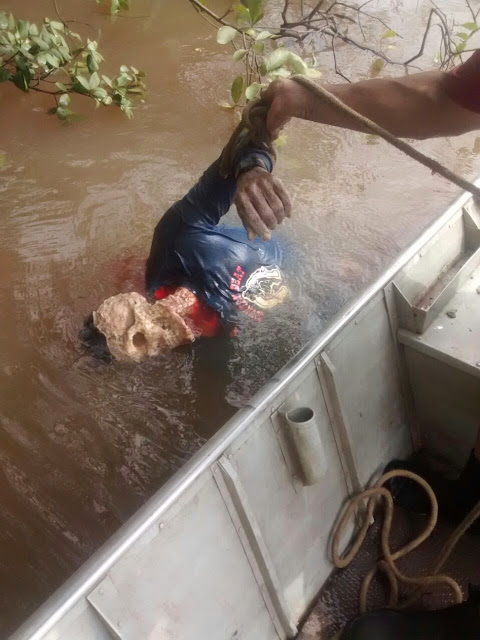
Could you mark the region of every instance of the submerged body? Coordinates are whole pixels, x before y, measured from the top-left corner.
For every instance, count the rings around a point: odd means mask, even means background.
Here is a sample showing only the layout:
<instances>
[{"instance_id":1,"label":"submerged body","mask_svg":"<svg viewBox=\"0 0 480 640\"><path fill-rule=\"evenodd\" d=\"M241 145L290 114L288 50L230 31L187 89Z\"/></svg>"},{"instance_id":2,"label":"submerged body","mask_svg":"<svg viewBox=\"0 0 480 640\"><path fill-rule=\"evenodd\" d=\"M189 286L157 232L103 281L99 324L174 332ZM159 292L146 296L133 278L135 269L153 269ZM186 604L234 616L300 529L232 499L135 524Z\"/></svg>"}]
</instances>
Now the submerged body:
<instances>
[{"instance_id":1,"label":"submerged body","mask_svg":"<svg viewBox=\"0 0 480 640\"><path fill-rule=\"evenodd\" d=\"M106 341L109 352L117 359L139 361L144 357L157 355L161 351L192 342L196 337L213 337L224 333L231 335L242 315L258 322L271 309L284 301L288 291L282 270L283 252L277 239L249 239L246 229L219 224L221 219L231 208L240 174L251 173L253 186L267 177L273 194L275 179L270 176L273 166L272 157L264 150L246 145L236 156L232 175L225 178L220 175L220 158L209 167L190 191L167 211L155 227L150 254L146 264L145 289L153 304L138 293L120 294L107 299L93 314L93 325Z\"/></svg>"},{"instance_id":2,"label":"submerged body","mask_svg":"<svg viewBox=\"0 0 480 640\"><path fill-rule=\"evenodd\" d=\"M244 228L219 224L222 216L226 214L231 207L235 193L236 181L233 177L221 178L219 171L218 159L207 170L186 196L171 207L158 223L154 233L150 255L147 261L145 283L147 292L153 293L157 299L162 299L177 287L186 287L207 307L215 311L221 325L236 325L239 312L259 321L265 312L282 301L287 292L282 271L283 254L281 246L275 238L265 241L258 238L250 241ZM261 155L267 169L272 170L272 161L266 152L252 150L255 156Z\"/></svg>"}]
</instances>

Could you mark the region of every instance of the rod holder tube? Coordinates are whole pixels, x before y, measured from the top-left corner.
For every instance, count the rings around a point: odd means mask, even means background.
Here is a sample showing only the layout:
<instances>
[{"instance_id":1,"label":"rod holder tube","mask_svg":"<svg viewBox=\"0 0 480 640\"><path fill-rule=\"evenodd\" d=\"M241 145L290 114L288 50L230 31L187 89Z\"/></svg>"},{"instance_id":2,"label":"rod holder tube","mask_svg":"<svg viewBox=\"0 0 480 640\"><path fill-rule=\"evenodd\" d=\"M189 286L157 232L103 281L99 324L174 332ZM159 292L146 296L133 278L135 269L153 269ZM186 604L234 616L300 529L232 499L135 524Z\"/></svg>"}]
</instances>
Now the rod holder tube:
<instances>
[{"instance_id":1,"label":"rod holder tube","mask_svg":"<svg viewBox=\"0 0 480 640\"><path fill-rule=\"evenodd\" d=\"M299 407L289 410L285 415L286 421L291 433L303 474L304 485L308 486L316 484L325 474L327 470L327 462L325 452L321 438L318 424L315 413L310 407Z\"/></svg>"}]
</instances>

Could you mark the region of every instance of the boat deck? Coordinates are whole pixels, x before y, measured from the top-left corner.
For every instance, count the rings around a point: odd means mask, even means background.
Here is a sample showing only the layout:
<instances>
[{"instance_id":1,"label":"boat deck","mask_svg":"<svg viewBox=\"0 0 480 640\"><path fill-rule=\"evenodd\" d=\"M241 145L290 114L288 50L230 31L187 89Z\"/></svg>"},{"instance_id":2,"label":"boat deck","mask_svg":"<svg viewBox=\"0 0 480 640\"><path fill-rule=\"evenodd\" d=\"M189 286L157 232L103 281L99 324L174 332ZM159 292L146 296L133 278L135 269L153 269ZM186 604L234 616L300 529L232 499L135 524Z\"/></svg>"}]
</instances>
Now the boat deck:
<instances>
[{"instance_id":1,"label":"boat deck","mask_svg":"<svg viewBox=\"0 0 480 640\"><path fill-rule=\"evenodd\" d=\"M335 572L325 585L315 606L308 617L297 640L330 640L344 627L347 622L358 614L358 599L362 580L381 554L380 547L380 518L370 529L364 544L354 561L348 568ZM468 590L468 584L480 584L480 563L472 561L480 556L480 535L467 534L460 541L446 565L443 571L458 581L466 594ZM447 523L439 522L435 530L428 540L397 564L408 576L424 572L439 551L453 529ZM424 524L425 520L422 516L413 516L404 511L396 509L392 531L392 548L396 549L414 537ZM443 608L453 603L448 590L438 589L420 599L418 606L429 610ZM388 587L382 580L375 580L371 587L369 601L369 609L382 608L388 600Z\"/></svg>"}]
</instances>

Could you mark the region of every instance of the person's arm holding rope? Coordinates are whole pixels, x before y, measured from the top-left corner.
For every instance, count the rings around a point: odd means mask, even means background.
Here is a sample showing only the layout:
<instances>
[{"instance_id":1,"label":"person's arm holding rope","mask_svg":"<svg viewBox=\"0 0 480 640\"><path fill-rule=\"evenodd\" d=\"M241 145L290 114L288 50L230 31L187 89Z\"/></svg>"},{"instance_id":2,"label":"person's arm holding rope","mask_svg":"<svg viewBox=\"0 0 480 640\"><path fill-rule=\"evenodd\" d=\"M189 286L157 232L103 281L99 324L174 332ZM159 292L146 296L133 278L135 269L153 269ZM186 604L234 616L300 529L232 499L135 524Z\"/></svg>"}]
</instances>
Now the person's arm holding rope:
<instances>
[{"instance_id":1,"label":"person's arm holding rope","mask_svg":"<svg viewBox=\"0 0 480 640\"><path fill-rule=\"evenodd\" d=\"M397 136L420 139L457 135L480 128L480 52L475 52L467 62L450 72L432 71L396 78L374 79L348 84L335 84L325 85L325 89L347 105ZM271 103L266 124L272 136L276 137L283 126L293 117L309 120L325 124L366 132L362 125L321 100L306 88L291 80L280 80L272 83L263 93L262 97Z\"/></svg>"},{"instance_id":2,"label":"person's arm holding rope","mask_svg":"<svg viewBox=\"0 0 480 640\"><path fill-rule=\"evenodd\" d=\"M351 84L317 85L303 76L297 76L293 79L273 81L262 93L262 103L269 105L266 120L266 126L270 139L275 139L285 124L293 117L378 135L411 157L460 187L480 198L480 193L477 187L401 140L403 137L422 139L434 137L457 135L480 128L480 51L476 51L467 62L449 72L433 71L397 78L373 79ZM274 218L268 198L258 194L254 217L243 205L242 197L250 198L243 185L239 183L236 198L238 213L246 228L258 234L262 233L265 227L274 228L271 222ZM281 211L275 211L275 217L279 223L284 216Z\"/></svg>"}]
</instances>

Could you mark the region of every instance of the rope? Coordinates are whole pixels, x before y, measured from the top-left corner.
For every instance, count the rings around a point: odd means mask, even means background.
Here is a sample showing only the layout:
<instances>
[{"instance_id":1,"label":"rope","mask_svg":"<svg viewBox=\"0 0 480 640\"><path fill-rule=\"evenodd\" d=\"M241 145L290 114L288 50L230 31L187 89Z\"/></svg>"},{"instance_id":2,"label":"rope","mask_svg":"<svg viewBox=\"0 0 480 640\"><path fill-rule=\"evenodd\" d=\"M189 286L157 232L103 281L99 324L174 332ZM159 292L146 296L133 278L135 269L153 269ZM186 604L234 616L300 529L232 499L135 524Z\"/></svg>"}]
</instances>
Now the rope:
<instances>
[{"instance_id":1,"label":"rope","mask_svg":"<svg viewBox=\"0 0 480 640\"><path fill-rule=\"evenodd\" d=\"M409 144L394 135L348 106L320 85L316 84L305 76L298 75L291 78L296 82L310 91L317 97L321 99L335 109L347 115L404 153L411 158L417 161L462 189L472 194L477 198L480 198L480 189L472 183L458 175L435 160L417 150Z\"/></svg>"},{"instance_id":2,"label":"rope","mask_svg":"<svg viewBox=\"0 0 480 640\"><path fill-rule=\"evenodd\" d=\"M379 136L405 154L457 186L480 199L480 188L447 168L437 161L429 157L348 106L327 90L303 75L297 75L290 78L338 111L342 112L374 134ZM248 103L243 112L242 117L223 152L220 168L221 173L225 178L232 173L234 157L239 149L249 144L263 145L276 161L276 152L274 143L266 127L266 117L270 104L262 99ZM240 134L246 130L250 133L246 136L243 141L239 141Z\"/></svg>"},{"instance_id":3,"label":"rope","mask_svg":"<svg viewBox=\"0 0 480 640\"><path fill-rule=\"evenodd\" d=\"M241 120L232 134L229 141L224 149L222 153L220 165L220 173L223 177L227 177L232 174L233 170L235 155L243 148L250 145L260 148L264 147L272 157L273 162L276 163L277 155L275 146L273 140L268 132L266 125L266 118L270 104L262 99L258 99L247 104L242 113ZM248 131L248 135L241 142L240 137L244 131Z\"/></svg>"},{"instance_id":4,"label":"rope","mask_svg":"<svg viewBox=\"0 0 480 640\"><path fill-rule=\"evenodd\" d=\"M480 502L476 505L449 537L433 563L429 576L407 576L398 569L395 562L415 549L429 537L436 526L438 515L438 503L432 488L425 480L416 474L406 470L393 470L381 476L374 486L353 497L347 506L333 535L332 544L333 562L337 568L345 568L354 560L365 539L378 498L383 498L386 510L381 533L381 545L383 557L365 577L362 584L359 601L360 613L367 611L367 601L370 584L377 571L382 571L386 576L390 585L389 608L406 608L418 599L425 590L438 585L446 585L451 589L457 603L463 602L463 594L457 582L447 575L438 573L448 559L459 540L480 515ZM391 552L389 540L394 508L392 495L383 485L393 477L404 477L415 481L420 484L427 494L431 505L431 512L426 526L419 535L395 552ZM359 504L368 499L364 520L355 539L350 548L342 557L339 552L340 542L352 514L357 511ZM413 588L413 595L399 607L399 591L400 583Z\"/></svg>"}]
</instances>

